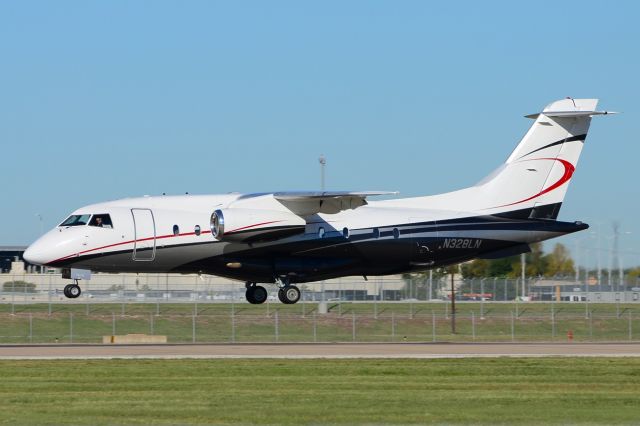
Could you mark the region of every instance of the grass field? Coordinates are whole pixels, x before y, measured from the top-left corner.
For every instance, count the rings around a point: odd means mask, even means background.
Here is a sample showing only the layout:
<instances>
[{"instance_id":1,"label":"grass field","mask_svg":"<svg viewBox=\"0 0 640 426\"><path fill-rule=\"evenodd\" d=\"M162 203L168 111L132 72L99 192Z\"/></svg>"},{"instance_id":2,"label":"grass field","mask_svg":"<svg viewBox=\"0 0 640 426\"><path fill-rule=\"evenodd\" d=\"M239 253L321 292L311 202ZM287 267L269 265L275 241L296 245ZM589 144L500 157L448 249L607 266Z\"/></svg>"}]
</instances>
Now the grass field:
<instances>
[{"instance_id":1,"label":"grass field","mask_svg":"<svg viewBox=\"0 0 640 426\"><path fill-rule=\"evenodd\" d=\"M51 303L51 314L91 314L102 315L115 313L121 315L145 315L150 314L173 315L229 315L232 311L238 315L270 315L277 311L282 314L303 315L310 315L317 311L317 302L302 302L292 305L285 305L274 301L260 305L252 305L246 302L231 303L227 302L173 303L161 302L157 304L153 302L141 303L134 301L103 303L89 299L85 301L65 301ZM525 303L505 302L456 302L456 309L459 314L468 315L472 312L479 315L482 310L485 316L494 316L514 314L519 317L547 315L554 311L556 315L584 315L586 311L598 314L625 314L629 312L640 315L640 303L604 303L534 302ZM450 313L450 302L381 302L377 303L361 302L343 302L333 301L327 302L330 313L339 315L360 314L371 314L388 315L392 313L400 315L421 315L430 314L445 315ZM0 304L0 314L48 313L49 305L45 303L17 303L13 305L6 300Z\"/></svg>"},{"instance_id":2,"label":"grass field","mask_svg":"<svg viewBox=\"0 0 640 426\"><path fill-rule=\"evenodd\" d=\"M0 424L383 424L637 424L640 420L640 358L573 358L497 359L376 360L170 360L0 361Z\"/></svg>"},{"instance_id":3,"label":"grass field","mask_svg":"<svg viewBox=\"0 0 640 426\"><path fill-rule=\"evenodd\" d=\"M166 335L170 343L193 342L320 342L465 341L566 341L570 330L575 341L631 341L640 339L640 304L520 303L459 303L457 311L457 333L451 334L449 305L445 303L343 303L331 302L329 314L319 316L316 303L284 305L278 303L255 306L247 303L181 303L160 304L150 303L76 303L0 305L0 343L100 343L103 335L137 333Z\"/></svg>"}]
</instances>

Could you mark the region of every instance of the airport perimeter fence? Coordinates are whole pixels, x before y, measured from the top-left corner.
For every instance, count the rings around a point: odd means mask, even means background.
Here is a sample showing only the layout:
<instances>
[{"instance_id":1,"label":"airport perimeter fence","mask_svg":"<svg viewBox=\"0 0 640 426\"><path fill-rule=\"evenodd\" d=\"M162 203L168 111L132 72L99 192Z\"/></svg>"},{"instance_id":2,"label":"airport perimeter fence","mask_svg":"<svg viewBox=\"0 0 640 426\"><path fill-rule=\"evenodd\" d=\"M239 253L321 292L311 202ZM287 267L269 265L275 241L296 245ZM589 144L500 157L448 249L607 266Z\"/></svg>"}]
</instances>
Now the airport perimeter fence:
<instances>
[{"instance_id":1,"label":"airport perimeter fence","mask_svg":"<svg viewBox=\"0 0 640 426\"><path fill-rule=\"evenodd\" d=\"M525 279L492 277L467 279L455 278L456 300L467 301L496 301L509 302L517 299L530 301L579 302L640 303L640 283L638 279L631 281L605 277L600 280L592 278L578 280L574 277L548 278L530 277ZM103 301L138 303L225 302L244 300L244 283L208 275L155 274L94 274L91 281L80 281L83 292L82 298L90 298ZM421 301L450 300L450 276L430 276L426 273L405 277L371 277L367 280L355 277L299 285L304 301L353 301L374 302L412 300ZM0 275L0 303L37 303L45 301L49 303L65 300L62 288L72 281L62 279L60 274L46 274L10 273ZM272 300L277 300L275 286L266 285Z\"/></svg>"},{"instance_id":2,"label":"airport perimeter fence","mask_svg":"<svg viewBox=\"0 0 640 426\"><path fill-rule=\"evenodd\" d=\"M53 313L47 312L46 305L33 306L16 313L0 313L0 343L9 344L102 343L105 336L136 334L166 336L168 343L234 343L373 342L603 342L640 341L640 311L626 304L617 312L614 306L599 307L582 313L555 304L546 304L533 309L527 305L506 307L487 304L485 312L473 310L475 303L462 306L455 316L440 307L436 310L432 305L402 304L400 313L392 310L385 304L376 307L334 304L326 314L319 313L317 303L308 303L295 312L273 306L268 311L264 305L245 310L233 305L225 306L226 311L208 312L205 306L199 311L184 312L176 305L166 312L138 309L133 313L111 310L113 305L91 306L92 311L78 304L74 310L65 311L56 305ZM451 328L455 321L455 333Z\"/></svg>"},{"instance_id":3,"label":"airport perimeter fence","mask_svg":"<svg viewBox=\"0 0 640 426\"><path fill-rule=\"evenodd\" d=\"M418 276L408 279L397 277L373 277L368 280L347 279L300 285L303 299L295 305L283 305L277 300L275 286L268 284L269 300L262 306L249 305L245 300L245 284L211 276L156 274L95 274L90 282L82 282L83 292L80 298L71 300L64 297L61 290L68 281L55 274L0 274L0 343L101 343L103 336L130 334L164 335L170 343L261 342L416 342L476 341L515 342L540 341L640 341L640 288L636 282L581 282L574 279L551 279L529 278L525 280L498 278L456 279L456 328L453 334L449 293L450 277ZM319 305L325 303L328 313L320 313Z\"/></svg>"}]
</instances>

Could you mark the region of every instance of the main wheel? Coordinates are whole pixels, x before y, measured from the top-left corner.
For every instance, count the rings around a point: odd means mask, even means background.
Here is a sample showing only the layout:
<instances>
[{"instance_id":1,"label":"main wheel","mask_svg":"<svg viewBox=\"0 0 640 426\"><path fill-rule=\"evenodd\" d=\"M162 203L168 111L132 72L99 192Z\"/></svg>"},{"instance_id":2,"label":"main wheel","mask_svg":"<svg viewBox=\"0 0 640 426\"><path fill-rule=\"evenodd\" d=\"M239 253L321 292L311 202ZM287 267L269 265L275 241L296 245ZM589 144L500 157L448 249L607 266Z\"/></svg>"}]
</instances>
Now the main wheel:
<instances>
[{"instance_id":1,"label":"main wheel","mask_svg":"<svg viewBox=\"0 0 640 426\"><path fill-rule=\"evenodd\" d=\"M65 285L64 292L66 297L74 299L80 296L81 294L81 290L78 284L70 284L66 286Z\"/></svg>"},{"instance_id":2,"label":"main wheel","mask_svg":"<svg viewBox=\"0 0 640 426\"><path fill-rule=\"evenodd\" d=\"M281 302L285 304L294 304L300 300L301 294L300 290L294 285L288 285L278 290L278 297Z\"/></svg>"},{"instance_id":3,"label":"main wheel","mask_svg":"<svg viewBox=\"0 0 640 426\"><path fill-rule=\"evenodd\" d=\"M262 304L267 300L268 296L267 290L263 286L249 286L246 291L246 298L249 303L254 304Z\"/></svg>"},{"instance_id":4,"label":"main wheel","mask_svg":"<svg viewBox=\"0 0 640 426\"><path fill-rule=\"evenodd\" d=\"M268 293L266 289L264 287L260 286L255 286L253 296L256 304L260 304L264 303L267 299L268 297Z\"/></svg>"}]
</instances>

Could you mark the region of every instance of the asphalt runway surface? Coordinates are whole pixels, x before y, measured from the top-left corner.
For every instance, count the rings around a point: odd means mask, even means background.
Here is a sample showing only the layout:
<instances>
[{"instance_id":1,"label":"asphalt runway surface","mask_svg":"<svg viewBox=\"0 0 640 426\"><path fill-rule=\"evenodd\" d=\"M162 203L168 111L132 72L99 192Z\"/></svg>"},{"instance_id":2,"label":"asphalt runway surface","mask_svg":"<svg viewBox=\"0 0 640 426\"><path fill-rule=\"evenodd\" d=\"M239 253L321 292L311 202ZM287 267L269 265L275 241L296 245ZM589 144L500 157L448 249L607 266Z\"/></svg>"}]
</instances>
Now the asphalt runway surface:
<instances>
[{"instance_id":1,"label":"asphalt runway surface","mask_svg":"<svg viewBox=\"0 0 640 426\"><path fill-rule=\"evenodd\" d=\"M0 345L0 359L173 359L213 359L238 358L307 359L394 358L460 358L485 357L640 357L640 343L465 343L377 343L355 344L340 343L336 344L172 344L150 345L90 345L86 344L68 345Z\"/></svg>"}]
</instances>

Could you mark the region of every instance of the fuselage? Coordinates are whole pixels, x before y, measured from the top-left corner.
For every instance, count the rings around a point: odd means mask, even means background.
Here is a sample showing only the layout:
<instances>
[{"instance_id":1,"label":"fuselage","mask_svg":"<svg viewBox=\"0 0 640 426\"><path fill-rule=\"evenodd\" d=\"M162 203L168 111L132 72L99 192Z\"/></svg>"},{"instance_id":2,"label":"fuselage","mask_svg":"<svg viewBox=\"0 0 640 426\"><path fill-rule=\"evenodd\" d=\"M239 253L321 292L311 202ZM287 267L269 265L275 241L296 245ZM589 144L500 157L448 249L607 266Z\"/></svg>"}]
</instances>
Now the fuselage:
<instances>
[{"instance_id":1,"label":"fuselage","mask_svg":"<svg viewBox=\"0 0 640 426\"><path fill-rule=\"evenodd\" d=\"M528 250L528 244L587 228L585 224L539 219L528 219L528 213L515 210L507 214L481 215L473 213L407 207L401 200L380 201L332 214L316 214L308 216L303 227L298 227L287 235L261 239L259 231L266 226L264 219L259 218L238 228L237 234L256 232L258 237L244 241L220 241L212 236L211 219L213 210L250 205L268 211L288 211L272 194L243 195L239 194L193 195L132 198L90 205L74 211L69 218L78 218L76 223L68 222L54 228L29 247L24 256L31 262L56 267L86 269L96 272L152 272L207 273L251 282L271 282L285 276L291 282L306 282L350 275L387 275L433 268L485 256L516 254Z\"/></svg>"}]
</instances>

